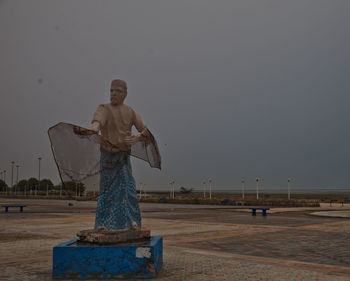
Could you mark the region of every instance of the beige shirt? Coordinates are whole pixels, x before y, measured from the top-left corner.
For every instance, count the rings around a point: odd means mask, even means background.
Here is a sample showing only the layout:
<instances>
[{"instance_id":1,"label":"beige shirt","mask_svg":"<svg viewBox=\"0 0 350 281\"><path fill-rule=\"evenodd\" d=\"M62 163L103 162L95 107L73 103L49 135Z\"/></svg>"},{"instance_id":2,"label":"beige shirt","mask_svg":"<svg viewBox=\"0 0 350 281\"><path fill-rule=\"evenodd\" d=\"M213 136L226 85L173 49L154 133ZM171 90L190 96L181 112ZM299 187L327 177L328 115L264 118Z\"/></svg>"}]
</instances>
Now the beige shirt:
<instances>
[{"instance_id":1,"label":"beige shirt","mask_svg":"<svg viewBox=\"0 0 350 281\"><path fill-rule=\"evenodd\" d=\"M94 115L92 122L96 121L100 123L100 127L102 136L106 139L113 144L121 147L121 150L128 150L129 148L124 145L124 138L127 136L131 136L132 132L132 126L135 126L138 131L141 132L147 128L145 124L137 112L129 106L124 104L114 106L110 104L101 104L97 109Z\"/></svg>"}]
</instances>

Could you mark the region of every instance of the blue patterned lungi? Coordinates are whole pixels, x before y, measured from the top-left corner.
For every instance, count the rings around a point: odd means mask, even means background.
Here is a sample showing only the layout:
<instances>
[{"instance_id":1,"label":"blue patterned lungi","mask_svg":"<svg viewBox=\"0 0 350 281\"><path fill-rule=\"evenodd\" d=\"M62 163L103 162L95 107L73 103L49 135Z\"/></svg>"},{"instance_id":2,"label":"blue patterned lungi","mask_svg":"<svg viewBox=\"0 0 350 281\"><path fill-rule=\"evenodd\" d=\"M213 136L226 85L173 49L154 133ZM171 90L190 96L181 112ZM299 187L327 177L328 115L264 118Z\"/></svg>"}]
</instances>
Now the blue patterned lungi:
<instances>
[{"instance_id":1,"label":"blue patterned lungi","mask_svg":"<svg viewBox=\"0 0 350 281\"><path fill-rule=\"evenodd\" d=\"M95 224L95 230L99 227L104 227L108 230L116 230L129 228L131 226L136 223L141 228L141 219L138 200L135 185L135 181L132 175L132 171L130 161L130 157L127 152L108 152L101 147L101 159L100 166L101 170L100 177L100 189L97 206Z\"/></svg>"}]
</instances>

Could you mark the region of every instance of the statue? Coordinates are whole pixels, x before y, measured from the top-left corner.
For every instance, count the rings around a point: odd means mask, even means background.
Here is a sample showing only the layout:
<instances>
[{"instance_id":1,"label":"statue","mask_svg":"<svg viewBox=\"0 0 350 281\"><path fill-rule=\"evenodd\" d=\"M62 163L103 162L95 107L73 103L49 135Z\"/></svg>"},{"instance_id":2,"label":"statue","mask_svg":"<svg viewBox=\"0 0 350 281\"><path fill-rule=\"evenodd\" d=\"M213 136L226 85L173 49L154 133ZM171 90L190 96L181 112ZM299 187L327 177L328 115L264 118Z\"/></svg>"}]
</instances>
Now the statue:
<instances>
[{"instance_id":1,"label":"statue","mask_svg":"<svg viewBox=\"0 0 350 281\"><path fill-rule=\"evenodd\" d=\"M110 93L110 104L104 104L99 106L94 115L92 123L88 129L97 132L101 131L102 136L115 146L111 149L101 146L101 162L100 189L96 213L95 228L103 227L109 230L120 230L132 227L141 227L141 218L135 184L131 169L129 151L132 145L136 143L143 138L147 138L149 134L145 124L137 112L123 103L127 95L127 85L125 81L121 80L113 80L111 84ZM140 134L132 135L132 126L135 126Z\"/></svg>"},{"instance_id":2,"label":"statue","mask_svg":"<svg viewBox=\"0 0 350 281\"><path fill-rule=\"evenodd\" d=\"M124 80L113 80L110 89L110 103L98 106L90 126L86 128L71 124L59 123L50 128L48 132L53 153L63 185L69 186L93 188L99 186L99 192L94 229L82 230L77 233L77 238L58 245L53 248L53 278L66 279L76 278L81 279L109 279L152 278L156 276L161 267L163 260L163 240L161 236L150 236L150 230L141 229L141 218L135 184L130 163L130 155L145 160L153 167L161 169L161 161L157 144L153 136L135 110L123 103L127 93L127 86ZM139 133L133 136L132 129L134 125Z\"/></svg>"},{"instance_id":3,"label":"statue","mask_svg":"<svg viewBox=\"0 0 350 281\"><path fill-rule=\"evenodd\" d=\"M81 242L107 243L122 242L128 237L134 240L151 236L149 231L141 231L141 218L136 189L130 162L130 154L149 162L152 167L160 168L160 154L155 139L137 112L129 106L124 104L127 93L127 83L122 80L113 80L110 89L110 103L99 105L93 117L91 125L86 129L72 124L60 123L50 128L49 133L52 149L63 183L72 181L91 185L99 184L99 191L94 230L83 230L78 233ZM134 125L139 134L133 135L132 129Z\"/></svg>"}]
</instances>

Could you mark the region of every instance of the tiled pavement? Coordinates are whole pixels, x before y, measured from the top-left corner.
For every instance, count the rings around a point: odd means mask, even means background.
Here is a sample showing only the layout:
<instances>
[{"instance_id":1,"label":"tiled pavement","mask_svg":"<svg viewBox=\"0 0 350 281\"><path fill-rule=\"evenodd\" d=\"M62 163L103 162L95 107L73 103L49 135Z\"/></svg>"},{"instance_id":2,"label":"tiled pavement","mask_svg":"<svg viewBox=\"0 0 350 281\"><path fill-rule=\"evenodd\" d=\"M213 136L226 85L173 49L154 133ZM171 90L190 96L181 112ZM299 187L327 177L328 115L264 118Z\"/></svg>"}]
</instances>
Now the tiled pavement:
<instances>
[{"instance_id":1,"label":"tiled pavement","mask_svg":"<svg viewBox=\"0 0 350 281\"><path fill-rule=\"evenodd\" d=\"M270 215L266 218L260 217L253 218L248 214L219 210L203 210L184 209L162 212L144 212L144 226L151 229L153 235L164 235L164 265L156 280L296 280L350 280L350 220L344 219L311 217L300 213ZM82 213L28 213L24 214L14 213L8 214L0 213L0 280L51 280L52 254L52 247L71 238L79 230L93 226L94 214L81 209Z\"/></svg>"},{"instance_id":2,"label":"tiled pavement","mask_svg":"<svg viewBox=\"0 0 350 281\"><path fill-rule=\"evenodd\" d=\"M275 258L286 260L294 260L313 263L344 266L350 268L350 233L331 233L309 230L291 229L284 229L279 231L264 233L253 234L242 237L229 237L218 239L213 239L202 241L186 242L177 244L183 247L205 249L231 253L262 257Z\"/></svg>"},{"instance_id":3,"label":"tiled pavement","mask_svg":"<svg viewBox=\"0 0 350 281\"><path fill-rule=\"evenodd\" d=\"M292 263L288 264L281 262L272 260L247 259L237 256L223 256L207 253L186 252L182 250L171 248L167 248L164 253L164 262L163 267L156 280L243 280L264 280L268 281L297 280L305 280L309 281L324 280L331 281L350 280L350 268L332 267L326 268L320 267L316 264ZM51 259L50 252L40 255L18 258L15 260L1 261L0 266L0 280L21 280L42 281L51 280Z\"/></svg>"}]
</instances>

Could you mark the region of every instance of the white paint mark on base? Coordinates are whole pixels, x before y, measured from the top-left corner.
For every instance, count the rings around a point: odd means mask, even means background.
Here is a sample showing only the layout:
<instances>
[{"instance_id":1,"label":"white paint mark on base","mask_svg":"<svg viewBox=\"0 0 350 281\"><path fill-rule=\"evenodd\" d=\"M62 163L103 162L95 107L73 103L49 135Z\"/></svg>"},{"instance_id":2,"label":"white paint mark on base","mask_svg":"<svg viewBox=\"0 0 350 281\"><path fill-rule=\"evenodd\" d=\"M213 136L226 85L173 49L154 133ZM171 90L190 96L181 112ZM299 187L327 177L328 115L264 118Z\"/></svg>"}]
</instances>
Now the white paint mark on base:
<instances>
[{"instance_id":1,"label":"white paint mark on base","mask_svg":"<svg viewBox=\"0 0 350 281\"><path fill-rule=\"evenodd\" d=\"M151 253L150 248L142 247L140 247L136 249L136 257L139 258L145 258L143 257L149 258L151 257Z\"/></svg>"}]
</instances>

